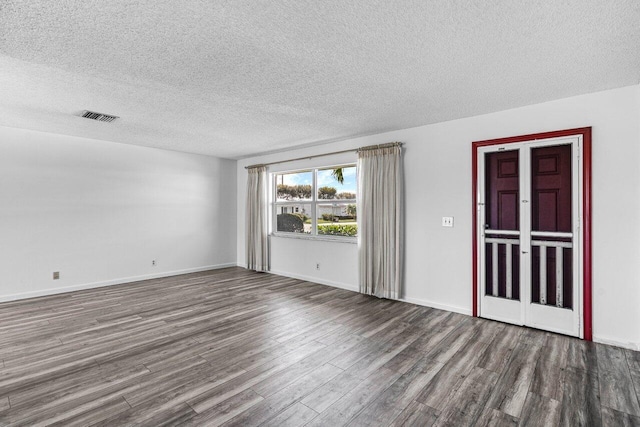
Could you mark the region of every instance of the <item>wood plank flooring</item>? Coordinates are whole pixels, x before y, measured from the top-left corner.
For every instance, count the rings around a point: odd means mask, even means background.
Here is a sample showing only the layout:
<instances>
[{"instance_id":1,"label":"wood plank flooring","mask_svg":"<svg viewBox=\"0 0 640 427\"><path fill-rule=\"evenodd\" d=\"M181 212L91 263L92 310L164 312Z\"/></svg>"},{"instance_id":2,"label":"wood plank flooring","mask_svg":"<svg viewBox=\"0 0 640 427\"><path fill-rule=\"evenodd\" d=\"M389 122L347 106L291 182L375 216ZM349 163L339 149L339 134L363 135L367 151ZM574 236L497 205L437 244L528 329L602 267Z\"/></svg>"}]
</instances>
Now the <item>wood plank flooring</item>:
<instances>
[{"instance_id":1,"label":"wood plank flooring","mask_svg":"<svg viewBox=\"0 0 640 427\"><path fill-rule=\"evenodd\" d=\"M415 305L374 298L317 284L235 268L224 269L0 304L0 425L129 426L197 425L252 426L424 426L581 425L585 426L640 425L640 353Z\"/></svg>"}]
</instances>

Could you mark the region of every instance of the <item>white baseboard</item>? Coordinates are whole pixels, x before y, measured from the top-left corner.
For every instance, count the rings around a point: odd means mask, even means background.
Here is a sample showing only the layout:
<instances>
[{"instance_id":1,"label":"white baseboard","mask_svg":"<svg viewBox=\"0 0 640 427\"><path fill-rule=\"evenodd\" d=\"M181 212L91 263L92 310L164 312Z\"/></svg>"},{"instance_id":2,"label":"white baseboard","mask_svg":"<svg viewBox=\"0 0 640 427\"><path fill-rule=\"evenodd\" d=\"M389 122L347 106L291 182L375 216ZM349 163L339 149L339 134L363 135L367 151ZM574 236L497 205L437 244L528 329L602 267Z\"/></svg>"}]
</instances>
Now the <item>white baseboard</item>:
<instances>
[{"instance_id":1,"label":"white baseboard","mask_svg":"<svg viewBox=\"0 0 640 427\"><path fill-rule=\"evenodd\" d=\"M613 339L606 338L601 336L593 335L593 341L598 343L610 345L620 347L637 351L640 351L640 343L624 342Z\"/></svg>"},{"instance_id":2,"label":"white baseboard","mask_svg":"<svg viewBox=\"0 0 640 427\"><path fill-rule=\"evenodd\" d=\"M360 292L357 286L339 282L335 282L319 278L301 275L282 271L272 270L270 273L293 278L326 285L355 292ZM406 297L398 300L400 301L409 303L443 310L468 315L472 314L472 310L459 307L442 304L431 301L408 297Z\"/></svg>"},{"instance_id":3,"label":"white baseboard","mask_svg":"<svg viewBox=\"0 0 640 427\"><path fill-rule=\"evenodd\" d=\"M409 297L406 297L398 300L422 306L458 313L471 316L472 314L472 310L456 306L449 305L421 299Z\"/></svg>"},{"instance_id":4,"label":"white baseboard","mask_svg":"<svg viewBox=\"0 0 640 427\"><path fill-rule=\"evenodd\" d=\"M358 287L346 283L336 282L331 281L315 277L300 275L292 273L274 270L271 270L270 273L278 275L311 282L330 286L351 291L358 292Z\"/></svg>"},{"instance_id":5,"label":"white baseboard","mask_svg":"<svg viewBox=\"0 0 640 427\"><path fill-rule=\"evenodd\" d=\"M222 264L198 267L180 270L149 274L115 279L110 280L50 289L7 295L0 295L0 302L6 302L58 294L76 291L103 287L145 280L168 277L184 274L192 273L231 267L235 267L237 263Z\"/></svg>"}]
</instances>

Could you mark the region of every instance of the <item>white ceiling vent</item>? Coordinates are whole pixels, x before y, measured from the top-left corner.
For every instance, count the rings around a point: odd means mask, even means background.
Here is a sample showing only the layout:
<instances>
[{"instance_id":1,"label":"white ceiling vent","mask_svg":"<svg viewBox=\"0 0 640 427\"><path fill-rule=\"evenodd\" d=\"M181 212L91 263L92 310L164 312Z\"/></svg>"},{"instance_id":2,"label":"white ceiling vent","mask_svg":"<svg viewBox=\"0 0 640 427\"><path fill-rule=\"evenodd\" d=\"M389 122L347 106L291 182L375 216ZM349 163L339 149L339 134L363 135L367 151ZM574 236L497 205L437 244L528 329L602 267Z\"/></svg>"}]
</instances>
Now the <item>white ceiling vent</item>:
<instances>
[{"instance_id":1,"label":"white ceiling vent","mask_svg":"<svg viewBox=\"0 0 640 427\"><path fill-rule=\"evenodd\" d=\"M94 120L106 122L112 122L119 117L117 116L116 116L105 114L94 112L87 110L86 110L82 113L81 117L82 117Z\"/></svg>"}]
</instances>

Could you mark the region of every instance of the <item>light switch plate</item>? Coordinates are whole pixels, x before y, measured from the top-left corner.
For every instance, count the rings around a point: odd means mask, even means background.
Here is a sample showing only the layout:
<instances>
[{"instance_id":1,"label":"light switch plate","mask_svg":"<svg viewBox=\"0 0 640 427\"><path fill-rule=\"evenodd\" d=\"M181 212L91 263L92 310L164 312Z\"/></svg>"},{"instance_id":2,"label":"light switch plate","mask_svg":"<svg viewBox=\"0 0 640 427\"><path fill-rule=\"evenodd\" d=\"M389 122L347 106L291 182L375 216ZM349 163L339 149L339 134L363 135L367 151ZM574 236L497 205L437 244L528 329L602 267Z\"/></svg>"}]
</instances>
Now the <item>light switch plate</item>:
<instances>
[{"instance_id":1,"label":"light switch plate","mask_svg":"<svg viewBox=\"0 0 640 427\"><path fill-rule=\"evenodd\" d=\"M445 227L453 227L454 221L454 217L442 217L442 226Z\"/></svg>"}]
</instances>

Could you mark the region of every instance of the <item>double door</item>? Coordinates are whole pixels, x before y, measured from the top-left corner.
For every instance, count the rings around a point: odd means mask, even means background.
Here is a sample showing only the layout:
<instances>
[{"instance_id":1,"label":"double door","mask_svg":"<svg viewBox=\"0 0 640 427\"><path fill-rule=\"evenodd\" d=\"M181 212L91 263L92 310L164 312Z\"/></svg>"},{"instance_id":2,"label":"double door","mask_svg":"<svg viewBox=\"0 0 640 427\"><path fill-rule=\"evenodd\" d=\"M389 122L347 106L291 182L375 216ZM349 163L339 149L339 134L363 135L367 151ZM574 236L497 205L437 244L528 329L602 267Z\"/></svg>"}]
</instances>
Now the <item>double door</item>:
<instances>
[{"instance_id":1,"label":"double door","mask_svg":"<svg viewBox=\"0 0 640 427\"><path fill-rule=\"evenodd\" d=\"M575 336L583 336L580 322L582 309L581 303L582 281L581 257L582 243L580 230L582 198L581 177L581 136L543 140L536 140L478 148L477 204L478 280L478 297L479 315L483 317Z\"/></svg>"}]
</instances>

